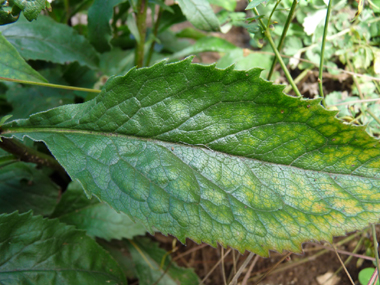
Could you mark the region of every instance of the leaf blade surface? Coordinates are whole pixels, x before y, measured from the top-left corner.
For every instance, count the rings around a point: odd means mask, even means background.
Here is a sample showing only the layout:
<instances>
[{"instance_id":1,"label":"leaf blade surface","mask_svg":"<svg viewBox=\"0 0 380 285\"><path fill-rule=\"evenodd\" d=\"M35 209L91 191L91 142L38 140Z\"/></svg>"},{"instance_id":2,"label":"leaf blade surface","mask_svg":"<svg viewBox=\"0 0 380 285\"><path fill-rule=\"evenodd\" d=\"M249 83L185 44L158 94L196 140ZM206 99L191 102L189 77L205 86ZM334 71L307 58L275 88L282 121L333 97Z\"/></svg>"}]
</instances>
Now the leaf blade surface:
<instances>
[{"instance_id":1,"label":"leaf blade surface","mask_svg":"<svg viewBox=\"0 0 380 285\"><path fill-rule=\"evenodd\" d=\"M260 69L253 69L249 71L219 70L211 66L190 64L189 60L167 65L161 63L149 68L132 70L124 76L110 79L98 97L82 105L68 105L31 116L30 119L11 122L4 125L4 136L28 137L44 141L72 178L79 180L85 189L118 210L137 218L148 228L177 236L183 243L187 237L214 245L218 242L243 251L247 249L266 256L270 249L300 251L302 242L309 240L331 240L333 235L340 235L377 221L380 210L380 189L379 174L380 156L379 143L362 129L344 125L334 117L334 113L324 110L317 100L301 100L282 94L282 88L260 79Z\"/></svg>"},{"instance_id":2,"label":"leaf blade surface","mask_svg":"<svg viewBox=\"0 0 380 285\"><path fill-rule=\"evenodd\" d=\"M126 284L122 271L116 261L93 240L83 232L54 220L44 219L40 216L32 216L31 212L19 215L16 211L9 215L0 215L0 224L2 229L0 233L0 280L2 284L78 284Z\"/></svg>"},{"instance_id":3,"label":"leaf blade surface","mask_svg":"<svg viewBox=\"0 0 380 285\"><path fill-rule=\"evenodd\" d=\"M0 76L15 79L31 81L40 82L47 82L47 80L30 66L28 65L13 46L6 40L4 36L0 32L0 48L2 52L0 59Z\"/></svg>"},{"instance_id":4,"label":"leaf blade surface","mask_svg":"<svg viewBox=\"0 0 380 285\"><path fill-rule=\"evenodd\" d=\"M77 33L74 29L63 24L58 23L49 17L45 16L40 16L38 20L30 23L21 18L18 22L11 25L4 26L0 26L0 31L3 35L18 51L25 59L40 60L50 61L56 63L65 64L63 63L78 61L79 64L88 66L96 70L99 61L98 56L95 50L85 38Z\"/></svg>"}]
</instances>

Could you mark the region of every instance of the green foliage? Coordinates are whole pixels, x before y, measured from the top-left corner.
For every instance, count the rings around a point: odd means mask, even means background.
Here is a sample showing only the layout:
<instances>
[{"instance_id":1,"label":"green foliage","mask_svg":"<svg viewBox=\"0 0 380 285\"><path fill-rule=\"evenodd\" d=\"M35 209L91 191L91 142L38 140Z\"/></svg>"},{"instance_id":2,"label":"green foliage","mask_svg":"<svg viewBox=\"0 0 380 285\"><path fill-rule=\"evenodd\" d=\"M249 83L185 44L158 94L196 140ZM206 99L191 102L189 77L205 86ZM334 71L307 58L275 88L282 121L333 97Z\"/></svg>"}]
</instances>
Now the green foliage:
<instances>
[{"instance_id":1,"label":"green foliage","mask_svg":"<svg viewBox=\"0 0 380 285\"><path fill-rule=\"evenodd\" d=\"M86 39L69 26L57 23L48 17L40 16L38 21L29 23L21 18L16 24L4 26L0 26L0 31L3 35L18 51L25 59L42 60L49 61L62 64L75 61L82 65L86 65L92 68L97 68L98 62L98 56L96 52Z\"/></svg>"},{"instance_id":2,"label":"green foliage","mask_svg":"<svg viewBox=\"0 0 380 285\"><path fill-rule=\"evenodd\" d=\"M126 238L132 238L137 235L143 235L146 231L142 225L132 222L128 216L122 213L118 213L106 204L101 202L95 197L88 199L83 191L81 185L77 182L72 182L62 197L51 217L60 219L60 221L70 225L73 225L80 229L86 230L88 235L102 238L108 240Z\"/></svg>"},{"instance_id":3,"label":"green foliage","mask_svg":"<svg viewBox=\"0 0 380 285\"><path fill-rule=\"evenodd\" d=\"M83 231L76 230L72 227L61 223L57 220L44 219L40 216L33 216L31 212L20 215L15 212L8 215L0 215L0 248L1 252L0 259L0 283L5 284L117 284L126 284L122 271L114 259Z\"/></svg>"},{"instance_id":4,"label":"green foliage","mask_svg":"<svg viewBox=\"0 0 380 285\"><path fill-rule=\"evenodd\" d=\"M18 210L20 212L27 212L31 209L37 215L50 215L54 210L58 197L59 187L53 183L43 171L35 169L35 166L21 162L17 162L9 165L2 166L0 169L0 213L11 213Z\"/></svg>"},{"instance_id":5,"label":"green foliage","mask_svg":"<svg viewBox=\"0 0 380 285\"><path fill-rule=\"evenodd\" d=\"M0 63L1 77L7 77L13 79L17 79L30 81L41 82L48 82L45 78L36 71L29 66L19 54L15 48L7 41L0 32L0 48L2 55L0 58Z\"/></svg>"},{"instance_id":6,"label":"green foliage","mask_svg":"<svg viewBox=\"0 0 380 285\"><path fill-rule=\"evenodd\" d=\"M109 80L98 97L84 104L69 105L31 116L30 119L5 123L2 136L22 138L26 135L34 140L43 141L73 180L79 180L88 194L92 193L116 209L136 218L151 231L157 230L174 235L184 242L187 236L198 242L204 241L213 245L217 242L242 250L247 249L267 256L270 249L300 251L300 243L305 240L318 239L331 240L332 235L339 235L377 220L378 206L376 198L379 190L376 178L380 164L380 145L361 129L343 125L329 112L318 106L319 100L303 101L283 95L280 88L259 78L260 70L242 71L224 70L193 64L188 60L168 65L161 63L147 69L132 70L123 77L115 77Z\"/></svg>"},{"instance_id":7,"label":"green foliage","mask_svg":"<svg viewBox=\"0 0 380 285\"><path fill-rule=\"evenodd\" d=\"M45 0L8 0L9 6L13 9L10 11L6 11L2 8L6 1L0 1L0 25L8 24L17 21L21 12L23 12L23 14L28 21L36 20L42 10L50 7L49 1Z\"/></svg>"},{"instance_id":8,"label":"green foliage","mask_svg":"<svg viewBox=\"0 0 380 285\"><path fill-rule=\"evenodd\" d=\"M170 6L162 0L54 0L50 6L43 0L0 0L0 79L13 82L0 82L0 249L0 284L128 284L198 284L200 279L193 270L179 267L169 256L178 249L174 242L168 252L150 238L140 236L157 232L177 237L184 244L187 238L215 246L219 244L268 256L270 250L301 252L302 243L312 240L331 241L333 236L360 229L379 220L380 204L380 143L379 79L380 69L380 40L379 1L352 3L345 0L334 0L328 28L323 79L325 98L318 98L318 85L314 74L318 73L327 7L323 0L298 1L251 1L244 7L234 0L179 0ZM284 87L266 81L269 72L277 83L290 83L285 92L304 95L297 98L283 94ZM288 22L283 48L278 45ZM273 62L274 51L283 71Z\"/></svg>"}]
</instances>

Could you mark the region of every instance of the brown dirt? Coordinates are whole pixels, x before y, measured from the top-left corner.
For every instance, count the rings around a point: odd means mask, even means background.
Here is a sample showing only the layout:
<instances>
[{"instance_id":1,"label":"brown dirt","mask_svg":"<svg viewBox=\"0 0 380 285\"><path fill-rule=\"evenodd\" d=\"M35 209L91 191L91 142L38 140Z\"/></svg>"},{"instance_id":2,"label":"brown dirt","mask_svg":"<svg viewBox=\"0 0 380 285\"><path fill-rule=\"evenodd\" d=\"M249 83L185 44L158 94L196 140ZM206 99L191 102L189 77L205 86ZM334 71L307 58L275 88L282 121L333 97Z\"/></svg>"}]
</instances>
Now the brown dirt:
<instances>
[{"instance_id":1,"label":"brown dirt","mask_svg":"<svg viewBox=\"0 0 380 285\"><path fill-rule=\"evenodd\" d=\"M279 272L275 271L260 282L258 285L320 285L317 281L317 277L322 275L329 271L334 272L340 268L341 264L334 251L330 251L318 257L314 256L324 249L321 244L316 244L308 243L303 246L305 251L304 254L291 254L291 256L276 267L276 271L288 265L291 267ZM221 257L221 247L216 248L203 244L199 245L189 239L184 246L178 240L176 244L177 250L171 254L172 258L181 266L189 268L193 268L201 280L208 274ZM250 275L248 285L256 284L261 274L266 272L270 269L286 255L272 252L270 258L259 258ZM356 284L358 284L358 273L363 268L373 266L371 262L365 261L358 269L356 265L358 258L354 257L347 267L349 273ZM204 282L204 284L224 284L221 262L217 267ZM231 251L224 260L224 268L226 279L229 281L234 276L233 263L233 255ZM161 243L161 247L169 251L172 247L173 237L169 236L167 237L157 233L153 238ZM341 250L352 252L358 241L359 237L344 245L337 248ZM238 269L247 257L249 253L241 254L235 251L236 267ZM337 284L342 285L352 285L343 269L338 275L341 279ZM247 272L252 260L245 269L239 279L240 285ZM293 263L302 260L307 262L297 266L291 266ZM363 255L366 249L364 246L356 253ZM341 254L342 261L345 261L348 256ZM335 238L334 243L344 239L342 238Z\"/></svg>"}]
</instances>

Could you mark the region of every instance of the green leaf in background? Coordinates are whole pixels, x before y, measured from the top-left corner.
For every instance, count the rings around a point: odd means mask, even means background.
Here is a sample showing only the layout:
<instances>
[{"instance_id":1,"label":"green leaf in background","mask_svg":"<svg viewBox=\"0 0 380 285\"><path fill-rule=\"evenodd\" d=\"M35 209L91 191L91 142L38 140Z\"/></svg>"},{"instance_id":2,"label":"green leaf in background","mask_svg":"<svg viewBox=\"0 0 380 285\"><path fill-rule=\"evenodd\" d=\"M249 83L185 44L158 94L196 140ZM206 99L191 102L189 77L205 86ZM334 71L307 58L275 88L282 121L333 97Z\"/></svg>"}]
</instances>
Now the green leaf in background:
<instances>
[{"instance_id":1,"label":"green leaf in background","mask_svg":"<svg viewBox=\"0 0 380 285\"><path fill-rule=\"evenodd\" d=\"M175 12L167 11L169 10L164 10L162 14L161 20L159 23L158 35L164 31L169 28L173 25L186 21L186 18L181 9L177 4L173 4L175 5L168 6Z\"/></svg>"},{"instance_id":2,"label":"green leaf in background","mask_svg":"<svg viewBox=\"0 0 380 285\"><path fill-rule=\"evenodd\" d=\"M172 261L170 256L162 249L158 247L158 244L147 238L137 238L139 239L125 240L124 243L127 247L131 255L134 264L133 268L137 277L138 277L140 285L149 285L153 284L162 285L175 285L179 284L184 285L189 285L200 284L197 276L192 269L187 269L179 267Z\"/></svg>"},{"instance_id":3,"label":"green leaf in background","mask_svg":"<svg viewBox=\"0 0 380 285\"><path fill-rule=\"evenodd\" d=\"M245 10L247 10L252 9L256 7L262 3L266 1L267 0L252 0L248 5Z\"/></svg>"},{"instance_id":4,"label":"green leaf in background","mask_svg":"<svg viewBox=\"0 0 380 285\"><path fill-rule=\"evenodd\" d=\"M229 11L233 12L235 10L237 2L236 0L208 0L209 3L223 8Z\"/></svg>"},{"instance_id":5,"label":"green leaf in background","mask_svg":"<svg viewBox=\"0 0 380 285\"><path fill-rule=\"evenodd\" d=\"M219 22L211 7L207 1L201 0L194 0L190 1L182 0L178 0L177 2L186 18L197 28L206 31L219 31L220 29Z\"/></svg>"},{"instance_id":6,"label":"green leaf in background","mask_svg":"<svg viewBox=\"0 0 380 285\"><path fill-rule=\"evenodd\" d=\"M38 20L31 23L21 18L17 23L10 25L0 26L0 31L3 35L18 51L25 59L42 60L63 64L70 62L78 61L82 65L86 65L92 68L97 68L98 62L98 55L87 39L80 35L72 28L66 25L58 23L46 16L40 16Z\"/></svg>"},{"instance_id":7,"label":"green leaf in background","mask_svg":"<svg viewBox=\"0 0 380 285\"><path fill-rule=\"evenodd\" d=\"M126 0L95 0L94 2L88 11L88 36L90 41L97 51L102 52L111 50L111 47L109 43L112 36L111 33L111 27L109 22L112 18L113 14L113 7Z\"/></svg>"},{"instance_id":8,"label":"green leaf in background","mask_svg":"<svg viewBox=\"0 0 380 285\"><path fill-rule=\"evenodd\" d=\"M9 88L6 93L7 101L12 104L13 109L11 113L13 115L12 119L26 118L31 114L50 109L63 105L71 103L74 103L75 96L73 91L61 89L55 89L29 85L29 86L14 85ZM61 78L62 74L53 69L41 70L41 74L45 76L48 80L51 83L63 85L68 85L66 81Z\"/></svg>"},{"instance_id":9,"label":"green leaf in background","mask_svg":"<svg viewBox=\"0 0 380 285\"><path fill-rule=\"evenodd\" d=\"M0 32L0 48L1 52L0 57L0 77L5 77L9 78L29 81L40 82L47 82L47 80L41 75L26 63L24 59L20 55L17 51L4 37Z\"/></svg>"},{"instance_id":10,"label":"green leaf in background","mask_svg":"<svg viewBox=\"0 0 380 285\"><path fill-rule=\"evenodd\" d=\"M100 202L96 197L89 199L86 196L81 185L77 182L72 182L64 194L51 217L60 219L60 221L70 225L73 225L80 229L86 230L87 234L91 236L98 237L108 240L112 239L131 238L137 235L143 235L146 233L146 229L140 224L134 223L125 213L118 213L108 205Z\"/></svg>"},{"instance_id":11,"label":"green leaf in background","mask_svg":"<svg viewBox=\"0 0 380 285\"><path fill-rule=\"evenodd\" d=\"M37 19L37 18L43 9L47 8L47 4L46 6L47 1L45 0L10 0L9 2L11 6L15 5L21 9L23 13L23 14L28 21L31 21Z\"/></svg>"},{"instance_id":12,"label":"green leaf in background","mask_svg":"<svg viewBox=\"0 0 380 285\"><path fill-rule=\"evenodd\" d=\"M77 230L73 227L60 223L57 219L53 220L44 219L40 216L32 216L31 212L20 215L16 212L9 215L4 214L0 216L0 284L120 284L127 284L124 275L116 261L100 246L96 242L86 235L84 231Z\"/></svg>"},{"instance_id":13,"label":"green leaf in background","mask_svg":"<svg viewBox=\"0 0 380 285\"><path fill-rule=\"evenodd\" d=\"M38 17L42 10L48 8L49 3L45 0L9 0L9 6L12 7L12 13L14 17L18 12L18 14L22 11L25 18L29 21L35 20ZM1 23L2 24L15 22L11 20L12 21Z\"/></svg>"},{"instance_id":14,"label":"green leaf in background","mask_svg":"<svg viewBox=\"0 0 380 285\"><path fill-rule=\"evenodd\" d=\"M232 51L237 48L236 46L224 39L216 37L203 37L198 40L197 40L195 44L191 45L184 49L173 54L173 55L169 56L169 59L177 59L182 58L189 55L208 51L221 52L227 53Z\"/></svg>"},{"instance_id":15,"label":"green leaf in background","mask_svg":"<svg viewBox=\"0 0 380 285\"><path fill-rule=\"evenodd\" d=\"M317 100L303 100L284 95L281 86L276 86L260 78L261 68L247 71L220 70L212 66L192 64L190 59L167 65L163 62L149 68L133 69L124 76L110 78L97 98L82 104L67 105L31 116L28 120L19 120L3 124L2 136L22 138L26 136L45 143L73 180L78 179L88 194L93 194L113 207L136 218L152 232L156 230L176 236L184 243L187 237L199 243L203 241L214 246L218 243L243 251L249 250L267 257L269 250L301 252L301 243L311 240L331 240L335 236L364 227L379 220L380 206L380 144L361 127L346 125L335 118L336 113L325 110Z\"/></svg>"},{"instance_id":16,"label":"green leaf in background","mask_svg":"<svg viewBox=\"0 0 380 285\"><path fill-rule=\"evenodd\" d=\"M113 75L123 75L130 69L134 66L134 59L135 55L134 50L122 50L118 48L115 48L110 51L104 53L100 55L100 61L99 66L101 71L105 74L110 76Z\"/></svg>"},{"instance_id":17,"label":"green leaf in background","mask_svg":"<svg viewBox=\"0 0 380 285\"><path fill-rule=\"evenodd\" d=\"M59 187L51 181L49 177L40 170L36 169L34 165L21 162L17 162L0 168L0 213L11 213L17 210L20 212L26 212L30 210L39 215L50 215L53 211L57 203L59 191Z\"/></svg>"}]
</instances>

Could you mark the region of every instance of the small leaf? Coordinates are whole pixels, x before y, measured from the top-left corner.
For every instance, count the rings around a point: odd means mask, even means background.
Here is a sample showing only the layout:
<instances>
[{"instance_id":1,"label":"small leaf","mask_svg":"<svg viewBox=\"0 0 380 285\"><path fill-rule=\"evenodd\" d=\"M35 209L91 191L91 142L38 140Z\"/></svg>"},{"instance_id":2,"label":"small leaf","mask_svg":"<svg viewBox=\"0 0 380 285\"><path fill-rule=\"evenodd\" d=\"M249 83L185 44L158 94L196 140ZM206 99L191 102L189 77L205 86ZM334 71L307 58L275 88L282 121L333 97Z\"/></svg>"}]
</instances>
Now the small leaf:
<instances>
[{"instance_id":1,"label":"small leaf","mask_svg":"<svg viewBox=\"0 0 380 285\"><path fill-rule=\"evenodd\" d=\"M132 256L136 276L139 280L139 285L149 285L153 284L162 285L175 285L179 284L184 285L191 285L200 283L197 276L192 269L187 269L179 267L172 261L170 256L164 250L159 248L157 243L153 242L147 238L138 238L140 239L129 240L124 242Z\"/></svg>"},{"instance_id":2,"label":"small leaf","mask_svg":"<svg viewBox=\"0 0 380 285\"><path fill-rule=\"evenodd\" d=\"M0 48L1 52L0 57L0 77L4 77L14 79L38 82L47 82L47 80L41 75L31 67L27 64L17 51L4 37L0 32Z\"/></svg>"},{"instance_id":3,"label":"small leaf","mask_svg":"<svg viewBox=\"0 0 380 285\"><path fill-rule=\"evenodd\" d=\"M252 9L256 7L267 0L252 0L248 5L245 10L249 10Z\"/></svg>"},{"instance_id":4,"label":"small leaf","mask_svg":"<svg viewBox=\"0 0 380 285\"><path fill-rule=\"evenodd\" d=\"M223 70L214 67L191 63L190 59L167 65L163 62L148 68L132 69L124 76L111 77L96 98L83 104L67 105L33 115L29 119L12 121L3 125L1 136L21 138L26 136L34 140L45 142L51 152L74 180L79 180L88 195L94 195L114 208L137 219L152 232L158 231L178 237L183 243L188 238L213 245L221 244L267 256L269 250L301 252L302 243L311 240L331 241L333 235L341 235L378 221L380 213L380 144L361 127L346 125L335 118L336 112L327 111L320 104L320 100L304 100L284 95L282 88L260 78L261 69L254 68L248 71L235 71L233 67Z\"/></svg>"},{"instance_id":5,"label":"small leaf","mask_svg":"<svg viewBox=\"0 0 380 285\"><path fill-rule=\"evenodd\" d=\"M7 115L3 117L0 119L0 127L8 120L14 115Z\"/></svg>"},{"instance_id":6,"label":"small leaf","mask_svg":"<svg viewBox=\"0 0 380 285\"><path fill-rule=\"evenodd\" d=\"M53 220L44 219L40 216L32 216L31 212L20 215L16 212L9 215L4 214L0 216L0 284L7 284L120 284L127 284L124 275L116 261L102 248L83 231L77 230L73 227L60 223L57 219Z\"/></svg>"},{"instance_id":7,"label":"small leaf","mask_svg":"<svg viewBox=\"0 0 380 285\"><path fill-rule=\"evenodd\" d=\"M113 14L113 7L124 1L125 0L95 0L94 2L88 11L88 36L90 41L97 51L102 52L111 50L111 47L109 43L110 39L112 38L111 27L109 23L112 18Z\"/></svg>"},{"instance_id":8,"label":"small leaf","mask_svg":"<svg viewBox=\"0 0 380 285\"><path fill-rule=\"evenodd\" d=\"M222 52L227 53L237 48L236 46L226 40L223 39L218 37L202 37L194 44L182 50L175 53L168 58L171 59L177 59L185 57L189 55L198 53L203 52L211 51L216 52Z\"/></svg>"},{"instance_id":9,"label":"small leaf","mask_svg":"<svg viewBox=\"0 0 380 285\"><path fill-rule=\"evenodd\" d=\"M50 215L53 211L56 205L59 191L59 187L50 180L50 178L41 171L36 169L34 165L20 162L0 167L0 213L11 213L17 210L22 213L31 210L36 214L41 215Z\"/></svg>"},{"instance_id":10,"label":"small leaf","mask_svg":"<svg viewBox=\"0 0 380 285\"><path fill-rule=\"evenodd\" d=\"M0 26L0 31L18 51L25 59L42 60L63 64L70 62L77 61L82 65L86 65L92 68L97 68L98 62L98 56L95 50L85 38L77 33L74 29L66 25L58 23L46 16L40 16L38 21L29 23L21 18L17 23L10 25Z\"/></svg>"},{"instance_id":11,"label":"small leaf","mask_svg":"<svg viewBox=\"0 0 380 285\"><path fill-rule=\"evenodd\" d=\"M62 197L53 214L52 217L61 219L60 221L70 225L73 225L80 229L86 230L88 235L103 238L107 240L126 238L132 238L137 235L143 235L146 233L146 229L140 224L134 223L125 213L118 213L108 205L100 202L96 197L89 199L86 196L82 188L78 182L72 182Z\"/></svg>"},{"instance_id":12,"label":"small leaf","mask_svg":"<svg viewBox=\"0 0 380 285\"><path fill-rule=\"evenodd\" d=\"M174 12L174 13L169 12L171 11L165 10L163 11L160 23L159 24L158 34L162 33L164 31L174 25L182 22L186 21L186 17L185 16L182 12L180 7L176 4L169 6Z\"/></svg>"},{"instance_id":13,"label":"small leaf","mask_svg":"<svg viewBox=\"0 0 380 285\"><path fill-rule=\"evenodd\" d=\"M17 6L23 13L23 14L28 21L31 21L37 19L37 18L43 9L47 8L46 4L49 3L45 0L10 0L9 2L11 6Z\"/></svg>"},{"instance_id":14,"label":"small leaf","mask_svg":"<svg viewBox=\"0 0 380 285\"><path fill-rule=\"evenodd\" d=\"M208 0L209 3L223 8L229 11L233 12L235 10L237 2L236 0Z\"/></svg>"},{"instance_id":15,"label":"small leaf","mask_svg":"<svg viewBox=\"0 0 380 285\"><path fill-rule=\"evenodd\" d=\"M206 31L219 31L220 29L219 22L212 9L208 2L203 0L194 0L190 1L182 0L177 0L178 3L186 17L196 28Z\"/></svg>"}]
</instances>

